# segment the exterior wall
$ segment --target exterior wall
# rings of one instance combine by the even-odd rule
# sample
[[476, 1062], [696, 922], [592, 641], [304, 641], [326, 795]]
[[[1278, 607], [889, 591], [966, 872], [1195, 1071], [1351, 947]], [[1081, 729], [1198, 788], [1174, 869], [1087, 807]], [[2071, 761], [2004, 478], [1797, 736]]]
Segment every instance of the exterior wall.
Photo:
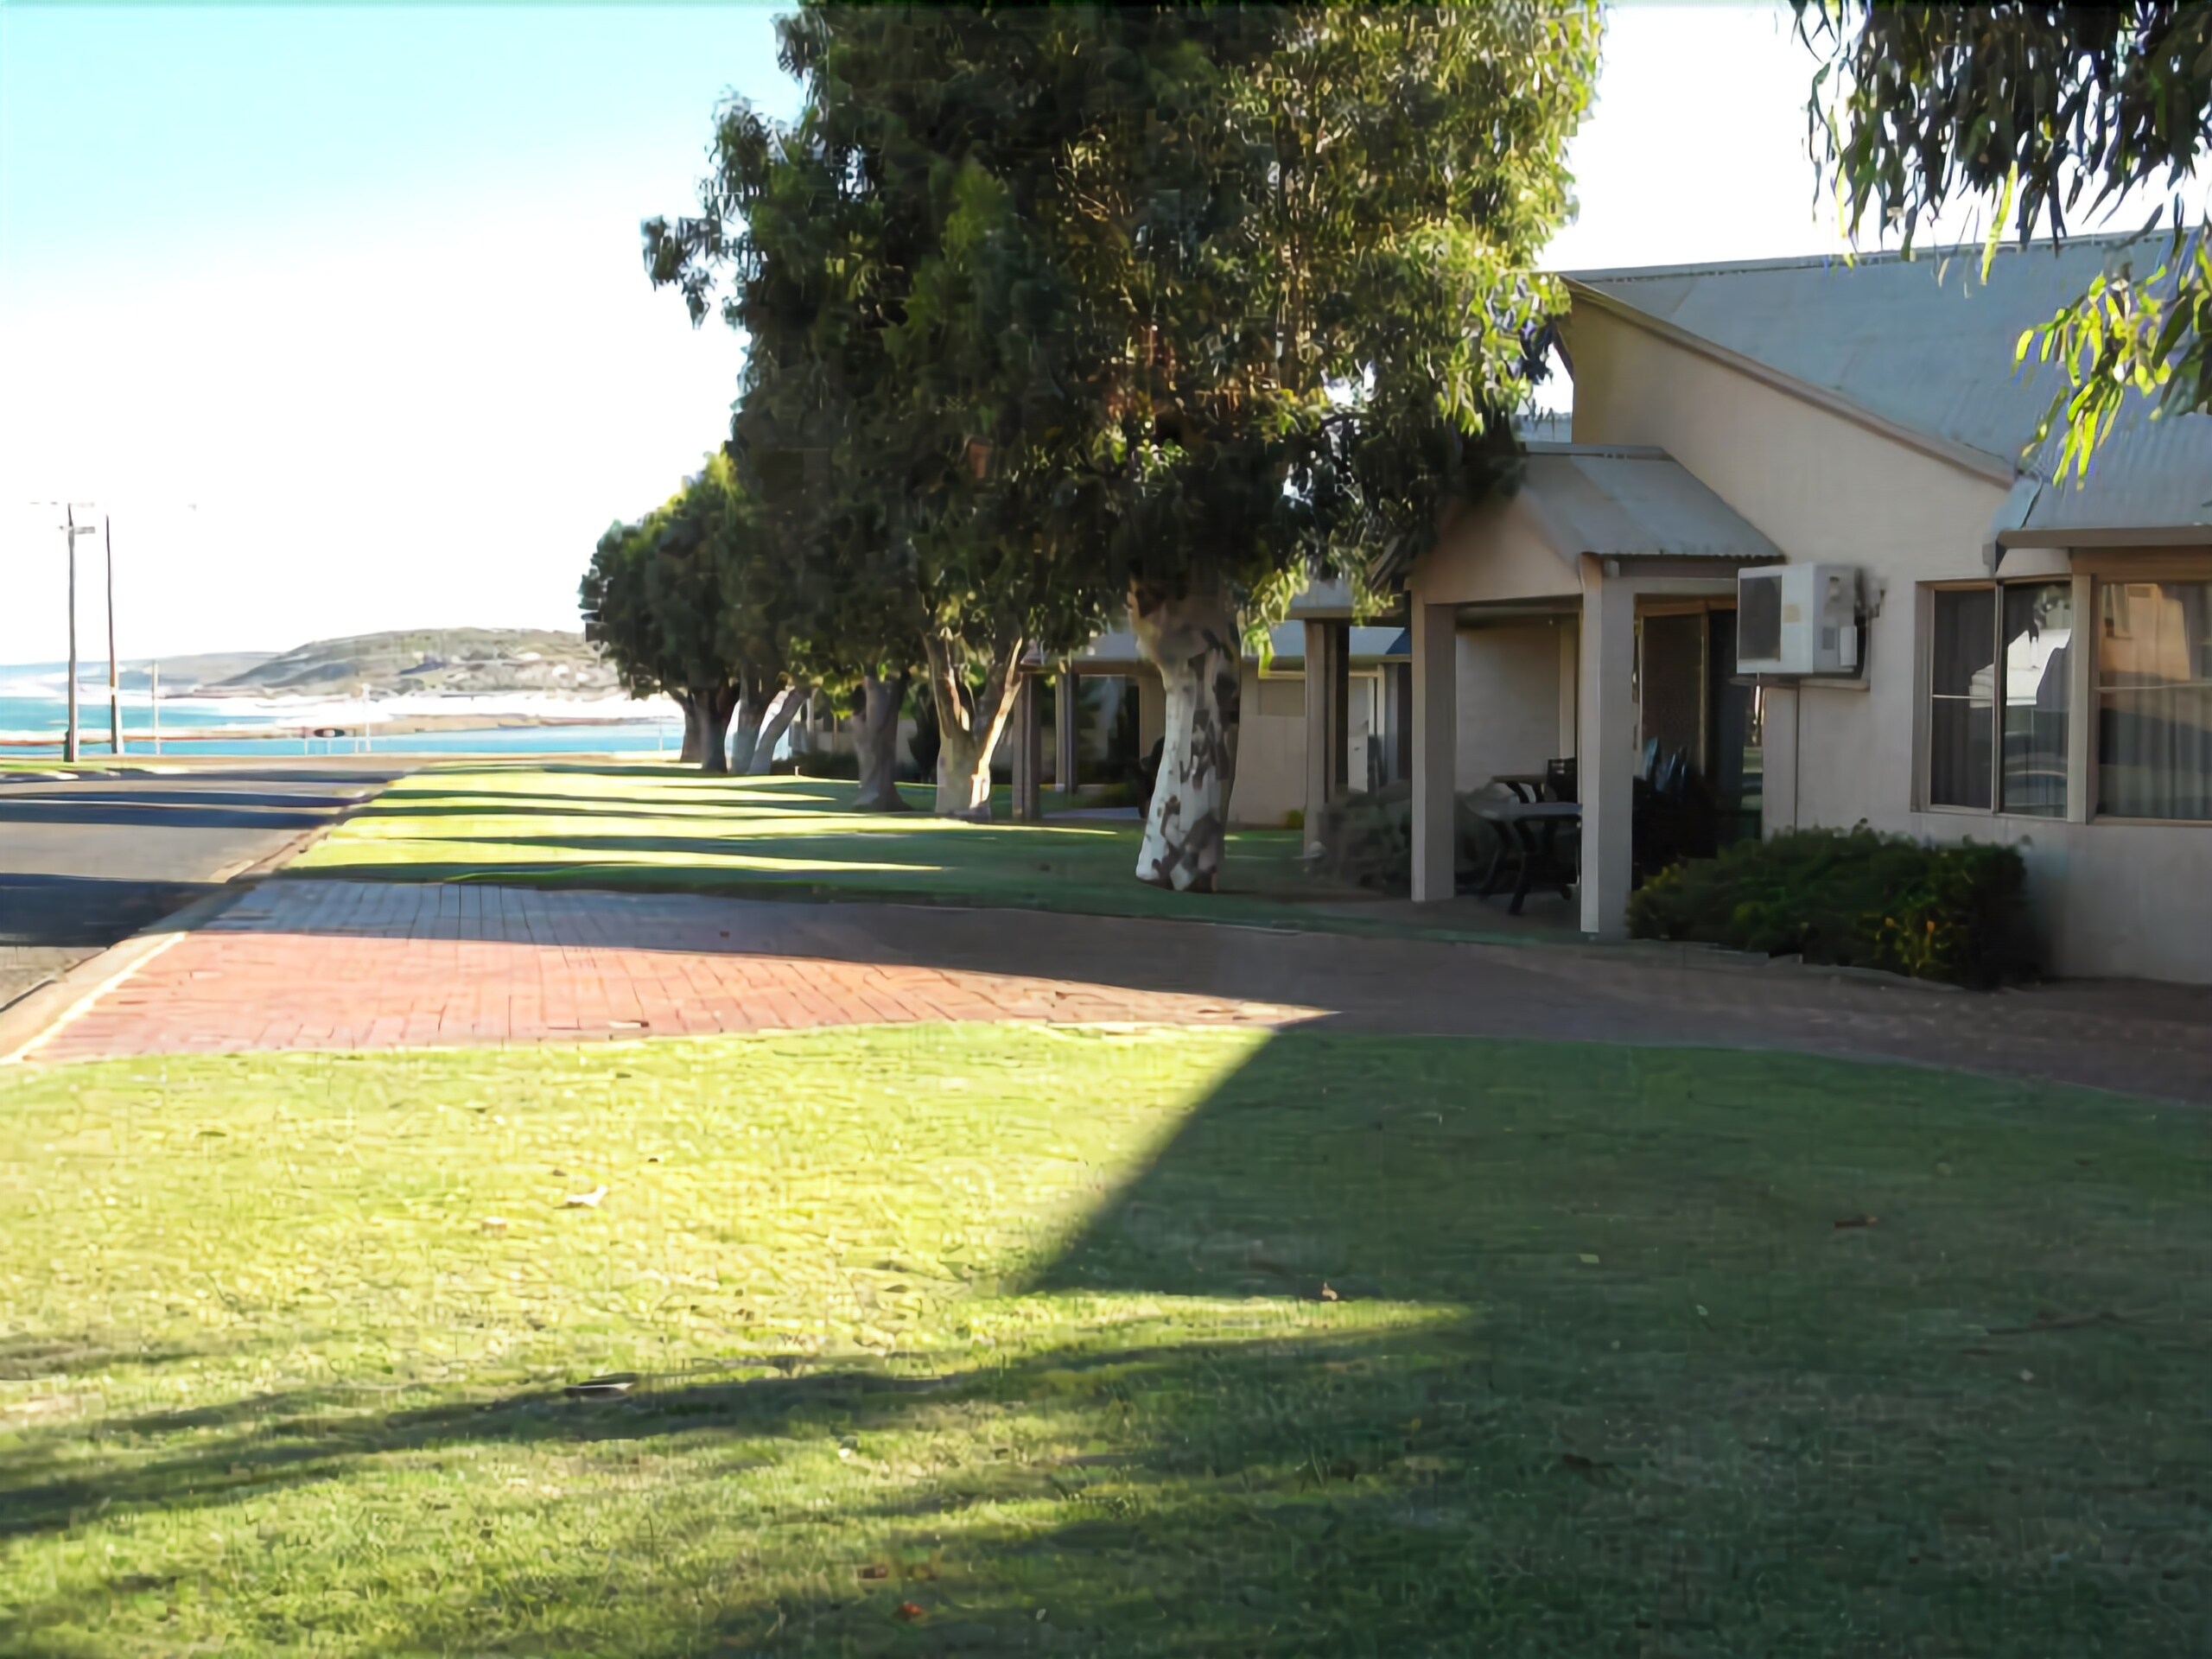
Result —
[[1457, 696], [1455, 788], [1462, 791], [1478, 788], [1500, 772], [1541, 773], [1547, 760], [1560, 756], [1560, 623], [1547, 618], [1461, 629], [1458, 635], [1455, 676]]
[[1236, 774], [1230, 801], [1231, 823], [1234, 826], [1281, 828], [1291, 811], [1302, 811], [1305, 803], [1305, 751], [1304, 683], [1301, 677], [1260, 677], [1255, 664], [1247, 661], [1242, 670], [1241, 717]]
[[1416, 560], [1408, 588], [1427, 603], [1472, 604], [1554, 600], [1580, 601], [1581, 580], [1576, 566], [1554, 551], [1525, 503], [1517, 499], [1488, 501], [1462, 514], [1442, 531], [1434, 545]]
[[[2022, 843], [2050, 969], [2066, 975], [2151, 977], [2212, 984], [2212, 827], [2077, 823], [1918, 809], [1921, 582], [1987, 579], [1983, 550], [2007, 489], [1759, 381], [1585, 302], [1576, 307], [1567, 331], [1575, 371], [1574, 442], [1662, 446], [1797, 562], [1831, 561], [1860, 566], [1881, 602], [1868, 627], [1866, 690], [1809, 685], [1770, 704], [1770, 721], [1795, 703], [1794, 821], [1805, 827], [1847, 827], [1857, 822], [1931, 841], [1999, 840]], [[1790, 802], [1770, 797], [1769, 823], [1791, 822]], [[1770, 731], [1770, 748], [1788, 747], [1789, 736]]]

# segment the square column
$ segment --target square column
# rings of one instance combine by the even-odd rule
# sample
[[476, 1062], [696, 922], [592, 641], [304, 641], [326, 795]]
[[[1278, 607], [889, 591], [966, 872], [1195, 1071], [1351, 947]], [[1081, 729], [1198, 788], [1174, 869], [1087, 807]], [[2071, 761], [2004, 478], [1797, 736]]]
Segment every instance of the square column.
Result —
[[1021, 677], [1010, 721], [1013, 741], [1012, 769], [1012, 816], [1016, 822], [1034, 823], [1041, 822], [1041, 780], [1042, 763], [1041, 714], [1038, 676], [1026, 674]]
[[1305, 840], [1309, 849], [1314, 844], [1327, 807], [1346, 796], [1349, 738], [1349, 623], [1334, 620], [1309, 620], [1304, 624], [1305, 657]]
[[1079, 696], [1077, 674], [1071, 667], [1063, 665], [1056, 678], [1054, 785], [1064, 798], [1072, 798], [1077, 785]]
[[1580, 632], [1580, 673], [1577, 790], [1580, 803], [1580, 931], [1602, 940], [1626, 938], [1625, 908], [1633, 879], [1632, 813], [1637, 744], [1637, 710], [1633, 690], [1635, 594], [1628, 581], [1605, 574], [1601, 561], [1585, 555], [1583, 604]]
[[[1762, 836], [1798, 829], [1799, 779], [1799, 690], [1793, 685], [1768, 684], [1762, 690]], [[2079, 655], [2085, 663], [2093, 659], [2094, 652], [2085, 651]]]
[[1417, 603], [1411, 607], [1412, 661], [1412, 898], [1418, 902], [1442, 901], [1454, 897], [1456, 866], [1456, 607]]

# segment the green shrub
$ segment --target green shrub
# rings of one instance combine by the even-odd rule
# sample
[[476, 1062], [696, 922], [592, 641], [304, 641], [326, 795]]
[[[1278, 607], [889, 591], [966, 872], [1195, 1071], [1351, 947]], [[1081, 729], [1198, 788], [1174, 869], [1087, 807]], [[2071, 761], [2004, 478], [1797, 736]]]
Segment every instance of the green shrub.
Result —
[[1878, 969], [1916, 977], [1985, 986], [2026, 976], [2033, 968], [2024, 905], [2025, 868], [2016, 848], [1971, 842], [1932, 847], [1861, 826], [1848, 831], [1803, 830], [1736, 844], [1714, 858], [1688, 861], [1647, 881], [1630, 899], [1628, 921], [1632, 936], [1707, 943], [1772, 955], [1800, 953], [1807, 962]]

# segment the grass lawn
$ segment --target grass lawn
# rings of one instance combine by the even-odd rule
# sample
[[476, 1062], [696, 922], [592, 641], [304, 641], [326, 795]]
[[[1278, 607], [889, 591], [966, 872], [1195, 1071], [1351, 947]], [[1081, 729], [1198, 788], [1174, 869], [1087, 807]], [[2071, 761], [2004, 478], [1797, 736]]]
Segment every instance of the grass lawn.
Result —
[[[669, 766], [563, 766], [426, 771], [402, 779], [289, 867], [295, 873], [330, 876], [715, 892], [773, 897], [824, 897], [1000, 906], [1118, 916], [1175, 917], [1253, 925], [1457, 938], [1502, 937], [1370, 915], [1355, 901], [1373, 896], [1318, 881], [1300, 868], [1301, 836], [1290, 830], [1232, 833], [1222, 893], [1203, 896], [1161, 891], [1134, 879], [1140, 832], [1134, 823], [1069, 821], [1032, 825], [1007, 823], [1005, 791], [997, 791], [995, 823], [973, 824], [926, 816], [855, 814], [853, 784], [799, 778], [717, 779]], [[924, 807], [931, 791], [909, 786], [906, 798]]]
[[[2176, 1655], [2203, 1652], [2212, 1618], [2212, 1168], [2203, 1116], [2112, 1096], [1801, 1057], [1351, 1036], [961, 1027], [549, 1050], [115, 1062], [0, 1080], [0, 1650], [11, 1656], [322, 1653], [1342, 1655]], [[563, 1387], [608, 1371], [639, 1374], [628, 1393], [570, 1398]]]

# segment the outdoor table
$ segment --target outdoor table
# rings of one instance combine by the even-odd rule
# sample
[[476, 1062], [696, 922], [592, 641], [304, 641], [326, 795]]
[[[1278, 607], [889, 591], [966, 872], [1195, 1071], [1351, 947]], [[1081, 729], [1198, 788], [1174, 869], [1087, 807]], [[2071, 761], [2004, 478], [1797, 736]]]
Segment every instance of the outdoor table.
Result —
[[1504, 861], [1510, 855], [1516, 861], [1515, 882], [1509, 913], [1517, 916], [1540, 867], [1547, 873], [1547, 885], [1555, 885], [1562, 899], [1569, 897], [1569, 879], [1559, 854], [1558, 838], [1563, 827], [1572, 826], [1579, 830], [1581, 807], [1575, 802], [1503, 802], [1479, 810], [1478, 816], [1498, 831], [1498, 846], [1477, 895], [1486, 899], [1499, 890]]

